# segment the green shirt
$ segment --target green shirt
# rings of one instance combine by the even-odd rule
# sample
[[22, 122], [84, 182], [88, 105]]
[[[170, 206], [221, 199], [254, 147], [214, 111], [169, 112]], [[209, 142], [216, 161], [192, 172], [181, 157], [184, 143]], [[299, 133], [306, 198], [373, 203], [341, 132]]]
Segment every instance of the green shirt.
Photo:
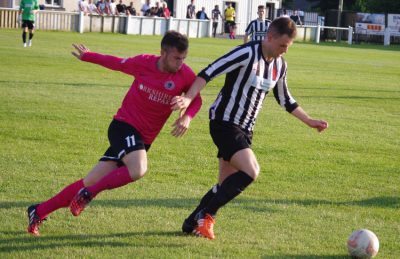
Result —
[[20, 5], [20, 10], [24, 10], [22, 12], [22, 20], [26, 20], [35, 21], [35, 16], [33, 12], [34, 10], [38, 10], [39, 9], [38, 0], [21, 0]]

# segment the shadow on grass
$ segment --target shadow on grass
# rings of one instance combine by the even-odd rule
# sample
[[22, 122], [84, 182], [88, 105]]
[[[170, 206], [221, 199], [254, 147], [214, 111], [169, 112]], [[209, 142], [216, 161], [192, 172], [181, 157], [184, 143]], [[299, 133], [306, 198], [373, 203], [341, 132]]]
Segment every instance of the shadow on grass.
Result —
[[313, 42], [308, 42], [296, 41], [295, 45], [299, 44], [308, 45], [315, 45], [321, 47], [338, 47], [342, 48], [361, 49], [381, 50], [384, 51], [400, 51], [400, 45], [396, 44], [388, 45], [390, 46], [385, 46], [381, 43], [369, 43], [365, 42], [359, 43], [354, 43], [350, 45], [346, 41], [336, 42], [323, 42], [323, 41], [318, 44], [317, 44]]
[[[336, 87], [332, 86], [326, 87], [309, 87], [295, 86], [296, 89], [310, 90], [314, 91], [319, 90], [326, 92], [329, 91], [333, 92], [338, 91], [361, 92], [366, 93], [364, 92], [379, 93], [400, 93], [400, 91], [399, 90], [395, 90], [377, 89], [366, 89], [352, 88]], [[379, 99], [379, 96], [375, 96], [378, 97]]]
[[307, 199], [303, 200], [297, 199], [275, 199], [277, 200], [251, 199], [247, 200], [245, 197], [243, 200], [236, 201], [245, 204], [245, 205], [253, 203], [263, 204], [267, 203], [274, 204], [292, 205], [311, 206], [323, 205], [344, 206], [349, 206], [372, 207], [396, 208], [400, 208], [400, 197], [391, 197], [383, 196], [381, 197], [376, 197], [368, 199], [361, 200], [347, 201], [338, 201], [320, 200], [316, 199], [316, 200]]
[[289, 259], [311, 259], [309, 258], [318, 259], [326, 259], [333, 258], [331, 259], [342, 258], [350, 258], [350, 256], [346, 255], [282, 255], [280, 256], [263, 256], [260, 258], [265, 259], [284, 259], [282, 258]]
[[[276, 210], [269, 207], [272, 205], [279, 204], [288, 205], [314, 206], [321, 205], [346, 206], [376, 207], [395, 208], [400, 208], [400, 197], [390, 197], [386, 196], [369, 198], [369, 199], [349, 201], [338, 201], [303, 199], [253, 199], [242, 196], [239, 199], [232, 201], [232, 204], [238, 204], [243, 205], [244, 208], [254, 211], [272, 211]], [[131, 207], [155, 207], [178, 208], [186, 208], [191, 209], [198, 205], [198, 203], [201, 197], [197, 198], [166, 198], [144, 199], [110, 200], [98, 199], [93, 201], [90, 205], [91, 206], [126, 208]], [[0, 201], [0, 209], [22, 208], [26, 208], [35, 202], [21, 202], [13, 201], [15, 202]]]
[[[1, 234], [14, 236], [11, 238], [5, 238], [1, 239], [0, 248], [0, 252], [7, 253], [11, 253], [17, 251], [23, 251], [40, 250], [53, 249], [63, 247], [77, 247], [81, 248], [86, 247], [132, 247], [132, 242], [123, 242], [122, 239], [127, 238], [157, 237], [164, 236], [170, 237], [179, 236], [185, 237], [181, 232], [173, 231], [159, 231], [139, 232], [117, 233], [94, 235], [61, 235], [59, 236], [55, 235], [49, 236], [33, 237], [22, 231], [0, 231]], [[164, 247], [165, 244], [158, 242], [156, 246], [148, 243], [142, 245], [135, 243], [135, 247], [141, 247], [151, 248]], [[168, 243], [168, 246], [178, 248], [184, 246], [182, 245]]]
[[400, 100], [400, 97], [388, 97], [370, 96], [353, 96], [355, 95], [349, 96], [335, 96], [331, 95], [323, 96], [311, 95], [307, 95], [297, 94], [296, 96], [304, 98], [310, 98], [329, 99], [349, 99], [356, 100], [354, 99], [361, 100]]

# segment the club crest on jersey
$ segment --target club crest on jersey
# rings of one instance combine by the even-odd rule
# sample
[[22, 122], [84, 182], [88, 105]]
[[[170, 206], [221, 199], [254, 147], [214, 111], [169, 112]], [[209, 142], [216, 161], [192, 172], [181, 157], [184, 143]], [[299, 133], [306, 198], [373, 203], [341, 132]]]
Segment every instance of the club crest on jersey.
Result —
[[166, 81], [164, 85], [165, 89], [169, 90], [173, 90], [175, 87], [175, 83], [172, 81]]

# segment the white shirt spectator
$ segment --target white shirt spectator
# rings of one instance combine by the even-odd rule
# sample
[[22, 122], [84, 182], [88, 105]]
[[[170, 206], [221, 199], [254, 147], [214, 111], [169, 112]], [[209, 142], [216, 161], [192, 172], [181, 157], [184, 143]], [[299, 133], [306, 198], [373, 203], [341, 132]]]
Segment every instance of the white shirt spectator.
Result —
[[116, 4], [114, 0], [110, 0], [112, 1], [110, 2], [109, 7], [111, 15], [118, 15], [116, 7]]
[[141, 10], [143, 16], [147, 16], [149, 12], [150, 8], [150, 1], [147, 1], [142, 5]]
[[89, 1], [87, 7], [88, 13], [93, 14], [98, 14], [98, 11], [96, 5], [91, 1], [93, 0], [87, 0]]
[[88, 11], [88, 5], [86, 1], [84, 0], [79, 0], [78, 3], [78, 10], [81, 12], [87, 13]]

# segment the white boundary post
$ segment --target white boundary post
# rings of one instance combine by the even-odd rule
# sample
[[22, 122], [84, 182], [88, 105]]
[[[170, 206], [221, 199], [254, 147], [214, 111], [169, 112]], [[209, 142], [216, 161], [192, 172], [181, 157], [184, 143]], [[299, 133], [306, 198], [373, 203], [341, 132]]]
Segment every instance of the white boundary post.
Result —
[[348, 31], [348, 44], [351, 45], [352, 45], [352, 39], [353, 33], [353, 29], [350, 25]]
[[321, 27], [318, 23], [318, 25], [316, 29], [316, 36], [315, 41], [318, 45], [320, 41], [320, 33]]
[[390, 33], [389, 28], [385, 28], [384, 35], [384, 46], [389, 46], [390, 44]]
[[84, 12], [79, 12], [79, 33], [83, 33], [84, 31]]
[[130, 20], [130, 15], [128, 15], [126, 16], [125, 29], [125, 34], [129, 34], [130, 30], [130, 22], [131, 18]]

